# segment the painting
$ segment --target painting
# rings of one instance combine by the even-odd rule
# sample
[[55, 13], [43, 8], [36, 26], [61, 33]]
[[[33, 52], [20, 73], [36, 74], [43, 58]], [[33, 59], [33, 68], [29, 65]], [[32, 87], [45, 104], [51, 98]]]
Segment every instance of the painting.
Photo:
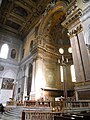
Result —
[[11, 58], [15, 59], [16, 55], [16, 50], [14, 49], [12, 49], [11, 54]]
[[14, 79], [8, 78], [3, 78], [2, 85], [1, 89], [5, 89], [12, 90], [13, 89], [13, 85]]

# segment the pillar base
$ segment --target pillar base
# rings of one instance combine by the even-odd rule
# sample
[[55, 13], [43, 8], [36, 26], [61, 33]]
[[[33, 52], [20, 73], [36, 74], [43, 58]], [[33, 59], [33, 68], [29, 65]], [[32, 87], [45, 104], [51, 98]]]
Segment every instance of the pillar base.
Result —
[[76, 83], [75, 90], [77, 94], [77, 100], [90, 100], [90, 81], [86, 81], [84, 82], [80, 82]]
[[30, 100], [35, 100], [35, 94], [36, 96], [35, 92], [31, 92], [30, 95]]

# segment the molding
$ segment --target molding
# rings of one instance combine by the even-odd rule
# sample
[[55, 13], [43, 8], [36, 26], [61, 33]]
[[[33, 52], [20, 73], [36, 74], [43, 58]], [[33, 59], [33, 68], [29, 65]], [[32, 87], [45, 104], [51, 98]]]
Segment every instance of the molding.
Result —
[[81, 21], [83, 22], [87, 20], [89, 17], [90, 19], [90, 6], [89, 6], [83, 10], [83, 15], [81, 17]]
[[[63, 23], [62, 21], [62, 26], [64, 26], [66, 28], [71, 29], [69, 28], [73, 27], [73, 22], [75, 27], [77, 23], [78, 24], [80, 22], [80, 18], [82, 15], [82, 10], [76, 6], [75, 7], [75, 9], [71, 11], [73, 12], [70, 12], [66, 17], [66, 19]], [[67, 13], [69, 11], [68, 9]], [[71, 8], [69, 9], [71, 10]], [[73, 7], [74, 7], [74, 6], [73, 5]], [[76, 24], [75, 25], [75, 23], [76, 23]]]
[[14, 61], [7, 59], [0, 58], [0, 63], [1, 63], [6, 66], [6, 65], [18, 67], [18, 62], [16, 61]]

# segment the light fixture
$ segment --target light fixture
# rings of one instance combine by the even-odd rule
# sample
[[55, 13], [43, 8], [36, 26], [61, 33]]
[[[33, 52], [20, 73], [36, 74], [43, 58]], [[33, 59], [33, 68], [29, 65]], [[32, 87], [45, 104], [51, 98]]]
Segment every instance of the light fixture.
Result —
[[64, 49], [63, 48], [59, 48], [60, 55], [61, 54], [65, 53], [64, 52]]
[[70, 53], [72, 53], [72, 48], [70, 46], [68, 49], [69, 54]]

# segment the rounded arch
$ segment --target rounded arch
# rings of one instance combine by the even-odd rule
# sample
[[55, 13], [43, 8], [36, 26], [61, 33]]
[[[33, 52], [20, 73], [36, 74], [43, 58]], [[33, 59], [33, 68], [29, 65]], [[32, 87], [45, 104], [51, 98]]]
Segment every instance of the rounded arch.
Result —
[[4, 71], [4, 73], [2, 74], [2, 78], [10, 78], [16, 80], [16, 73], [12, 70], [11, 69]]
[[65, 9], [67, 5], [66, 4], [65, 2], [60, 1], [56, 4], [55, 5], [52, 10], [51, 8], [46, 15], [41, 19], [43, 19], [39, 29], [39, 33], [38, 31], [39, 34], [43, 34], [44, 30], [44, 29], [52, 15], [56, 13], [57, 12], [62, 12], [64, 16], [66, 12], [66, 10]]

